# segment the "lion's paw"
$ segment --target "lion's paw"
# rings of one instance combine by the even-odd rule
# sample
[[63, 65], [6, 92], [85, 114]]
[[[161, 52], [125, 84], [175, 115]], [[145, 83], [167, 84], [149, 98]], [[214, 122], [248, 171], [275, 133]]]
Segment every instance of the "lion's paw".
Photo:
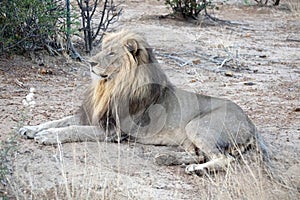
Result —
[[25, 126], [21, 128], [20, 128], [18, 132], [18, 134], [24, 137], [25, 138], [29, 139], [33, 139], [38, 132], [39, 130], [37, 126]]
[[207, 173], [207, 169], [200, 164], [192, 164], [188, 165], [185, 169], [185, 173], [190, 174], [190, 175], [193, 174], [202, 175], [206, 173]]
[[35, 142], [40, 143], [38, 144], [49, 145], [56, 144], [60, 143], [60, 141], [58, 137], [58, 135], [55, 130], [57, 130], [54, 128], [49, 128], [51, 129], [44, 130], [36, 134], [34, 137]]

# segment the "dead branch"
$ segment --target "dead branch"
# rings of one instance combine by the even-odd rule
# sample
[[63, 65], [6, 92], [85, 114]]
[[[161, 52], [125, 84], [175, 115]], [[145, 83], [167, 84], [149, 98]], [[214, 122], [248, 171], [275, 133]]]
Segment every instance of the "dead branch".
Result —
[[15, 79], [15, 82], [19, 87], [24, 88], [25, 87], [23, 82], [22, 82], [17, 79]]
[[51, 56], [54, 55], [61, 55], [57, 52], [59, 51], [57, 51], [49, 45], [47, 43], [45, 46], [48, 52]]
[[[114, 23], [118, 20], [120, 15], [121, 15], [122, 9], [118, 9], [119, 3], [118, 5], [114, 4], [114, 0], [106, 0], [102, 1], [96, 0], [77, 0], [77, 3], [81, 11], [82, 24], [82, 28], [79, 30], [83, 30], [84, 34], [85, 45], [85, 49], [87, 53], [91, 52], [96, 43], [95, 42], [97, 38], [101, 41], [103, 37], [103, 33], [107, 31], [109, 26]], [[97, 22], [96, 26], [94, 23], [95, 14], [98, 12], [100, 16], [99, 22]], [[101, 6], [102, 10], [96, 10]]]
[[229, 58], [225, 58], [227, 59], [224, 59], [220, 66], [217, 68], [219, 69], [223, 67], [226, 63], [227, 62], [231, 61], [233, 59]]
[[159, 53], [160, 56], [171, 59], [171, 60], [175, 60], [176, 63], [181, 67], [185, 66], [193, 62], [190, 60], [185, 60], [177, 56], [174, 56], [169, 54]]
[[287, 37], [286, 41], [293, 42], [300, 42], [300, 39], [288, 38]]
[[76, 59], [74, 60], [78, 60], [82, 62], [84, 60], [81, 56], [77, 51], [73, 45], [72, 41], [70, 39], [68, 42], [68, 46], [70, 50], [71, 54], [71, 58]]

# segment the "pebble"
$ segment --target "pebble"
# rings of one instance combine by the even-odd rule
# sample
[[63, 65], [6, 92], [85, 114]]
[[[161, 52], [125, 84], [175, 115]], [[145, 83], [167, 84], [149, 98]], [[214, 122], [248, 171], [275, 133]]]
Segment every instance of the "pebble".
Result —
[[225, 74], [225, 76], [232, 77], [233, 77], [233, 72], [231, 71], [226, 71]]

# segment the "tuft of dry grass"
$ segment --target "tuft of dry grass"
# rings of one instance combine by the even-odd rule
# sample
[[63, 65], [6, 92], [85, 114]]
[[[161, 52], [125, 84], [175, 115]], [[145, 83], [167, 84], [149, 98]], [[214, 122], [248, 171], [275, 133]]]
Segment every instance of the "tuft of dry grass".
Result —
[[[298, 194], [297, 187], [292, 185], [284, 186], [275, 179], [269, 177], [265, 169], [264, 163], [255, 151], [248, 153], [236, 162], [229, 166], [226, 172], [219, 172], [208, 174], [203, 176], [191, 175], [193, 176], [185, 175], [180, 166], [168, 167], [163, 167], [152, 165], [153, 160], [147, 160], [157, 153], [153, 149], [164, 150], [159, 147], [146, 147], [142, 145], [134, 144], [128, 146], [124, 144], [98, 143], [99, 144], [84, 143], [86, 144], [70, 144], [68, 147], [59, 145], [49, 154], [42, 155], [46, 157], [55, 153], [55, 162], [51, 161], [43, 160], [44, 165], [36, 166], [40, 163], [33, 163], [27, 166], [19, 165], [26, 168], [23, 172], [17, 167], [13, 177], [9, 178], [9, 185], [15, 199], [79, 199], [171, 199], [245, 199], [250, 200], [263, 199], [297, 199]], [[141, 154], [139, 149], [149, 148], [152, 154], [145, 153]], [[48, 168], [39, 172], [35, 171], [42, 166], [48, 166]], [[92, 154], [88, 149], [99, 150]], [[135, 168], [134, 171], [127, 168]], [[114, 151], [108, 151], [114, 148]], [[50, 165], [55, 164], [53, 168]], [[132, 162], [136, 162], [135, 166]], [[46, 180], [38, 180], [42, 178]]]
[[287, 0], [285, 1], [288, 8], [292, 13], [299, 17], [300, 15], [300, 1], [298, 0]]

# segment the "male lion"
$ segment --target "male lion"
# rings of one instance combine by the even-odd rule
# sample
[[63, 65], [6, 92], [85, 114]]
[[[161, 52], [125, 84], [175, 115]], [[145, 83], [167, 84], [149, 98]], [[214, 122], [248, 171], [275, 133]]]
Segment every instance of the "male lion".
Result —
[[257, 145], [265, 157], [267, 157], [267, 150], [261, 138], [254, 125], [240, 107], [231, 101], [189, 92], [179, 89], [172, 85], [160, 67], [150, 47], [144, 38], [133, 32], [123, 30], [118, 32], [107, 34], [103, 41], [102, 51], [91, 58], [91, 73], [94, 79], [90, 85], [80, 110], [76, 115], [34, 126], [26, 126], [20, 129], [19, 133], [29, 138], [34, 138], [37, 143], [46, 144], [86, 141], [109, 141], [125, 139], [144, 144], [178, 146], [186, 151], [177, 153], [177, 159], [173, 154], [170, 162], [168, 155], [160, 155], [156, 157], [158, 164], [180, 164], [184, 162], [189, 165], [185, 168], [187, 173], [200, 172], [223, 169], [235, 158], [252, 145]]

